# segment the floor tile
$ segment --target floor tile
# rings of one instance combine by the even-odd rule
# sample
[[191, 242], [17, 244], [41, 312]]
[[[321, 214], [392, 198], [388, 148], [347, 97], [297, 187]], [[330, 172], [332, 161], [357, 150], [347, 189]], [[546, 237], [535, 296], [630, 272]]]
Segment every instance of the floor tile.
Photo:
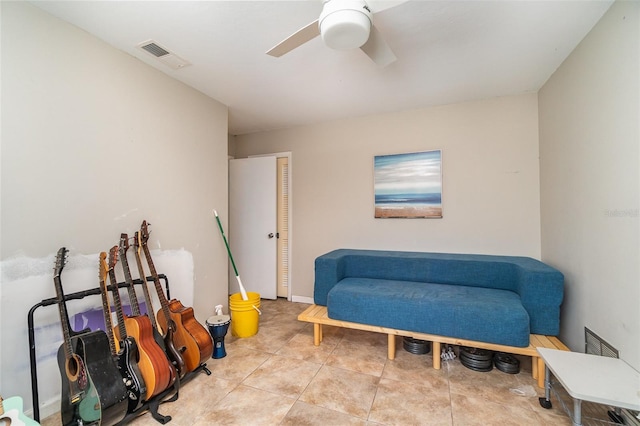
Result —
[[275, 354], [292, 358], [321, 364], [325, 363], [330, 354], [335, 350], [335, 345], [325, 344], [325, 342], [318, 346], [313, 345], [313, 340], [306, 335], [302, 334], [297, 334], [281, 348]]
[[363, 426], [368, 425], [366, 421], [362, 419], [315, 405], [308, 404], [299, 400], [291, 409], [281, 424], [283, 426], [322, 426], [333, 425], [356, 426]]
[[317, 373], [321, 366], [320, 364], [310, 362], [282, 356], [274, 355], [259, 367], [248, 377], [243, 381], [243, 385], [249, 386], [292, 398], [297, 398], [306, 388]]
[[531, 426], [536, 426], [544, 424], [543, 420], [531, 409], [518, 407], [511, 405], [502, 405], [486, 399], [482, 395], [472, 396], [453, 394], [451, 396], [451, 406], [453, 421], [453, 425], [473, 426], [498, 425], [504, 424], [508, 425]]
[[372, 404], [375, 395], [378, 378], [370, 375], [341, 369], [324, 365], [300, 397], [300, 400], [312, 404], [361, 418], [366, 419]]
[[367, 345], [360, 342], [353, 342], [345, 338], [337, 346], [332, 352], [327, 359], [326, 364], [331, 366], [380, 377], [384, 368], [387, 358], [387, 350], [372, 350], [372, 346]]
[[422, 384], [385, 379], [381, 379], [377, 391], [368, 419], [383, 424], [391, 424], [414, 425], [424, 424], [441, 425], [452, 425], [451, 406], [449, 396], [448, 385], [445, 379], [441, 379], [434, 383], [426, 383]]
[[278, 425], [284, 418], [296, 400], [247, 386], [240, 385], [216, 404], [207, 404], [204, 411], [193, 418], [193, 422], [181, 424], [187, 424], [200, 426], [223, 425]]
[[270, 356], [268, 353], [239, 347], [232, 347], [225, 345], [227, 355], [223, 358], [209, 360], [207, 365], [214, 376], [239, 383], [253, 372], [257, 368], [265, 362]]

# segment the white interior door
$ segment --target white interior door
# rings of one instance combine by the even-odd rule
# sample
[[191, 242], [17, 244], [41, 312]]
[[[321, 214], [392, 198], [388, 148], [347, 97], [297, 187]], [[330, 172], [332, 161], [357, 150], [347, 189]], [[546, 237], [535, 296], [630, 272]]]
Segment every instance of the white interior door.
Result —
[[[243, 285], [247, 291], [260, 293], [261, 298], [276, 299], [277, 295], [276, 274], [277, 257], [276, 184], [276, 157], [258, 157], [252, 158], [230, 160], [229, 169], [229, 242], [234, 260]], [[235, 277], [230, 282], [230, 293], [238, 293], [239, 289]]]

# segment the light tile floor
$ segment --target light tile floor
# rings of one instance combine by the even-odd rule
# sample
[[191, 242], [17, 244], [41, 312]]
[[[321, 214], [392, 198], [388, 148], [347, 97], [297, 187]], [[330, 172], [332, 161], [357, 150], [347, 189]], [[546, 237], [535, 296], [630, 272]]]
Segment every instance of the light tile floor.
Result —
[[[415, 355], [403, 349], [402, 338], [398, 337], [396, 359], [387, 360], [387, 335], [324, 326], [323, 342], [317, 348], [313, 344], [313, 325], [297, 321], [297, 317], [308, 305], [280, 300], [261, 300], [261, 314], [258, 334], [248, 338], [234, 338], [229, 331], [225, 340], [227, 357], [206, 361], [212, 374], [198, 373], [181, 387], [179, 401], [161, 404], [159, 413], [173, 417], [169, 425], [450, 425], [571, 425], [570, 420], [557, 402], [551, 411], [539, 407], [538, 396], [545, 395], [531, 377], [531, 363], [529, 358], [521, 358], [521, 372], [516, 375], [503, 373], [496, 369], [485, 374], [464, 368], [458, 360], [442, 362], [442, 370], [433, 370], [431, 355]], [[154, 426], [160, 424], [146, 412], [129, 423], [135, 426]], [[59, 424], [59, 416], [52, 416], [41, 423], [46, 426]], [[535, 392], [536, 396], [521, 396], [523, 392]]]

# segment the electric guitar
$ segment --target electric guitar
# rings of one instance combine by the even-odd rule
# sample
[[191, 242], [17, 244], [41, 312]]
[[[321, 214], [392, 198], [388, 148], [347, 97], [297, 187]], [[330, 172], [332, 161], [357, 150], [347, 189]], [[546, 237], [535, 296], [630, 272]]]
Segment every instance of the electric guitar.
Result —
[[106, 282], [106, 276], [108, 271], [108, 267], [106, 263], [106, 253], [101, 251], [99, 265], [99, 276], [105, 324], [105, 331], [108, 337], [111, 351], [128, 392], [128, 413], [133, 412], [142, 405], [142, 400], [146, 393], [146, 386], [143, 379], [137, 364], [138, 351], [136, 343], [133, 338], [127, 337], [119, 344], [120, 350], [118, 350], [114, 336], [111, 314], [111, 310], [108, 297], [108, 288]]
[[163, 330], [172, 329], [172, 322], [175, 326], [173, 337], [175, 345], [181, 349], [187, 371], [193, 371], [212, 356], [213, 344], [210, 333], [195, 319], [194, 312], [191, 307], [185, 307], [176, 298], [168, 302], [160, 284], [159, 278], [154, 266], [147, 243], [149, 234], [146, 220], [142, 222], [140, 233], [140, 244], [144, 252], [162, 308], [162, 316], [158, 310], [157, 320]]
[[138, 344], [140, 355], [139, 365], [147, 386], [146, 400], [158, 394], [173, 384], [177, 376], [176, 370], [161, 347], [155, 341], [152, 325], [148, 317], [141, 314], [130, 271], [127, 258], [127, 251], [129, 247], [127, 234], [121, 234], [119, 249], [120, 261], [123, 269], [132, 311], [132, 316], [128, 317], [123, 314], [119, 295], [114, 298], [118, 315], [122, 314], [126, 330], [129, 335], [134, 337]]
[[4, 400], [0, 395], [0, 426], [36, 426], [40, 424], [23, 414], [23, 402], [21, 397], [17, 396]]
[[96, 424], [101, 425], [114, 425], [125, 417], [127, 409], [127, 391], [111, 355], [108, 339], [104, 332], [99, 331], [80, 333], [72, 335], [60, 276], [67, 259], [67, 249], [63, 247], [58, 250], [54, 272], [54, 281], [63, 335], [63, 342], [58, 351], [57, 358], [62, 380], [61, 405], [61, 419], [64, 426]]

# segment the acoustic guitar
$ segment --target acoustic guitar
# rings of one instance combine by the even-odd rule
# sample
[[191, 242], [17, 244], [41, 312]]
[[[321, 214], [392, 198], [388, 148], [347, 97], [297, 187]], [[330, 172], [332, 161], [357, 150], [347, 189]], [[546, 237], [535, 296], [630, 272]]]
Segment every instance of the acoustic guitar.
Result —
[[184, 307], [176, 298], [168, 302], [160, 284], [159, 278], [154, 266], [147, 243], [149, 235], [147, 220], [142, 222], [140, 233], [141, 244], [155, 285], [162, 308], [157, 315], [157, 321], [163, 330], [169, 330], [174, 323], [176, 328], [173, 337], [176, 346], [181, 348], [187, 371], [193, 371], [212, 356], [213, 344], [210, 333], [200, 324], [196, 321], [192, 307]]
[[117, 345], [114, 336], [111, 312], [108, 295], [108, 288], [106, 282], [106, 276], [109, 268], [106, 263], [106, 253], [101, 251], [99, 261], [99, 278], [105, 324], [105, 329], [109, 342], [112, 355], [116, 361], [119, 371], [128, 390], [128, 412], [131, 413], [141, 406], [143, 402], [143, 398], [146, 394], [146, 386], [138, 366], [137, 360], [139, 356], [138, 349], [136, 342], [132, 337], [127, 337]]
[[63, 335], [63, 342], [58, 351], [57, 358], [62, 380], [61, 403], [61, 419], [64, 426], [91, 424], [110, 425], [116, 424], [126, 416], [128, 403], [127, 390], [112, 357], [107, 336], [103, 331], [84, 332], [72, 335], [61, 279], [61, 273], [67, 259], [67, 249], [63, 247], [58, 250], [54, 272], [54, 282]]
[[147, 383], [147, 393], [145, 399], [149, 399], [171, 386], [172, 386], [177, 376], [176, 370], [161, 347], [157, 343], [154, 337], [153, 327], [148, 317], [141, 314], [128, 263], [127, 252], [129, 246], [127, 234], [121, 234], [119, 249], [120, 261], [124, 274], [132, 312], [132, 316], [128, 317], [123, 313], [119, 294], [115, 299], [117, 315], [123, 315], [126, 332], [129, 336], [133, 336], [137, 342], [140, 353], [140, 359], [139, 364], [144, 378]]
[[141, 250], [139, 232], [136, 231], [133, 238], [135, 251], [134, 251], [139, 277], [143, 284], [142, 288], [143, 288], [144, 299], [146, 304], [147, 314], [154, 330], [154, 337], [159, 346], [166, 352], [164, 341], [161, 334], [158, 330], [159, 328], [157, 324], [153, 306], [153, 302], [148, 288], [146, 276], [141, 257]]
[[[178, 345], [174, 336], [177, 331], [177, 326], [173, 320], [168, 316], [168, 327], [165, 327], [163, 331], [158, 325], [157, 320], [156, 323], [157, 331], [161, 334], [163, 343], [165, 348], [165, 352], [174, 366], [180, 378], [184, 377], [187, 372], [187, 369], [183, 355], [183, 347]], [[140, 263], [140, 255], [139, 251], [142, 250], [140, 233], [136, 233], [138, 237], [137, 244], [138, 246], [137, 259]], [[151, 310], [150, 298], [148, 298], [149, 308], [148, 306], [150, 316], [154, 316]], [[144, 271], [141, 268], [141, 277], [145, 277]], [[170, 313], [167, 305], [166, 309], [166, 314], [169, 315]], [[141, 278], [145, 281], [145, 288], [146, 286], [146, 282], [145, 278]], [[162, 305], [164, 310], [166, 305]], [[139, 263], [140, 269], [142, 265]], [[163, 314], [165, 311], [162, 310]]]
[[23, 414], [23, 402], [21, 397], [17, 396], [12, 397], [5, 400], [0, 395], [0, 426], [37, 426], [40, 424]]

